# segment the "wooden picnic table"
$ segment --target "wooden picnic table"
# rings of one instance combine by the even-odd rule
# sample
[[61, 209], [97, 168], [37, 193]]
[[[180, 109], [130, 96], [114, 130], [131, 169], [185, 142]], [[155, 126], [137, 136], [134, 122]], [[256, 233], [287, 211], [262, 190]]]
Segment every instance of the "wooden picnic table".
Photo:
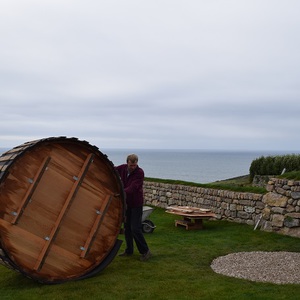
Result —
[[170, 206], [172, 207], [167, 207], [167, 208], [166, 212], [172, 214], [177, 215], [182, 217], [183, 218], [179, 220], [175, 220], [175, 226], [183, 226], [187, 229], [185, 230], [198, 229], [202, 229], [204, 228], [203, 221], [205, 219], [215, 218], [217, 216], [209, 209], [204, 209], [195, 207], [191, 207], [183, 206], [185, 207], [177, 206]]

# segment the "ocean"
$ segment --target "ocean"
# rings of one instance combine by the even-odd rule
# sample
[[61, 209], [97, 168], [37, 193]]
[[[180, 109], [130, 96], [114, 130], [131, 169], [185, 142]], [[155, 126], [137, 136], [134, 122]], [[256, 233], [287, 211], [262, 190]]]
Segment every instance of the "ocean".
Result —
[[[137, 150], [129, 149], [99, 149], [102, 153], [107, 155], [109, 160], [115, 165], [126, 163], [126, 158], [129, 153], [136, 153], [139, 157], [139, 165], [144, 171], [146, 177], [179, 180], [200, 183], [208, 183], [232, 178], [249, 174], [249, 169], [252, 161], [258, 157], [272, 155], [299, 154], [294, 152], [266, 151], [235, 151], [181, 150], [153, 150], [141, 149]], [[0, 154], [10, 149], [0, 148]]]
[[208, 183], [232, 178], [249, 174], [249, 169], [253, 160], [262, 156], [290, 154], [294, 152], [266, 151], [235, 151], [181, 150], [124, 150], [108, 149], [103, 151], [115, 165], [126, 163], [126, 158], [129, 153], [136, 153], [139, 157], [139, 166], [143, 168], [146, 177], [179, 180], [200, 183]]

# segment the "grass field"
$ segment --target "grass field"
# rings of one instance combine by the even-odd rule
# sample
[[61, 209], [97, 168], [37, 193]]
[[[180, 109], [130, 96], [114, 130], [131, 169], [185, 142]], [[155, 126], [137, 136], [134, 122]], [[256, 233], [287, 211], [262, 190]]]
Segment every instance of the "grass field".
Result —
[[266, 189], [261, 187], [253, 186], [252, 187], [252, 183], [250, 180], [250, 175], [243, 175], [245, 176], [241, 176], [229, 179], [204, 184], [184, 181], [167, 179], [153, 178], [145, 178], [146, 181], [158, 182], [174, 184], [181, 184], [191, 186], [218, 189], [228, 190], [240, 192], [245, 192], [258, 193], [262, 194], [266, 193]]
[[[278, 285], [270, 283], [262, 283], [228, 277], [213, 272], [210, 265], [214, 258], [234, 252], [249, 251], [287, 251], [300, 252], [300, 239], [256, 230], [251, 226], [223, 221], [205, 221], [205, 230], [187, 231], [182, 227], [174, 227], [176, 216], [165, 213], [164, 209], [156, 208], [150, 217], [157, 227], [152, 234], [144, 234], [154, 255], [148, 262], [140, 262], [138, 252], [131, 257], [116, 257], [106, 269], [93, 278], [56, 285], [44, 285], [27, 278], [20, 274], [3, 266], [0, 266], [0, 277], [1, 299], [40, 299], [44, 300], [53, 299], [163, 299], [263, 299], [299, 299], [300, 291], [300, 285], [292, 284]], [[124, 251], [125, 243], [122, 244], [120, 252]], [[125, 237], [120, 235], [121, 240]]]

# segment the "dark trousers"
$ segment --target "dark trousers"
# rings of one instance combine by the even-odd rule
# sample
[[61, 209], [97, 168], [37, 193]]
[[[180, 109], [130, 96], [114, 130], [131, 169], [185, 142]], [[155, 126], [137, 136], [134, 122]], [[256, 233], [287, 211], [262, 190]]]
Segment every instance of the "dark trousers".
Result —
[[125, 231], [126, 249], [125, 251], [129, 254], [132, 254], [134, 249], [133, 241], [135, 241], [137, 247], [140, 254], [145, 254], [149, 249], [143, 234], [142, 229], [142, 221], [143, 207], [138, 207], [136, 208], [127, 208], [126, 213], [126, 218], [124, 226]]

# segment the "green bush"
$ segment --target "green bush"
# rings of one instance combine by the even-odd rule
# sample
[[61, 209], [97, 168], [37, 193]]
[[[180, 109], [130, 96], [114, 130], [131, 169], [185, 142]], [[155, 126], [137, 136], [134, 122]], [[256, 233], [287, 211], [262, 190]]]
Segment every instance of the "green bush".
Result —
[[292, 154], [287, 155], [275, 156], [262, 156], [252, 161], [249, 171], [250, 175], [250, 180], [254, 180], [253, 179], [255, 175], [280, 175], [285, 169], [285, 172], [300, 171], [300, 155]]

